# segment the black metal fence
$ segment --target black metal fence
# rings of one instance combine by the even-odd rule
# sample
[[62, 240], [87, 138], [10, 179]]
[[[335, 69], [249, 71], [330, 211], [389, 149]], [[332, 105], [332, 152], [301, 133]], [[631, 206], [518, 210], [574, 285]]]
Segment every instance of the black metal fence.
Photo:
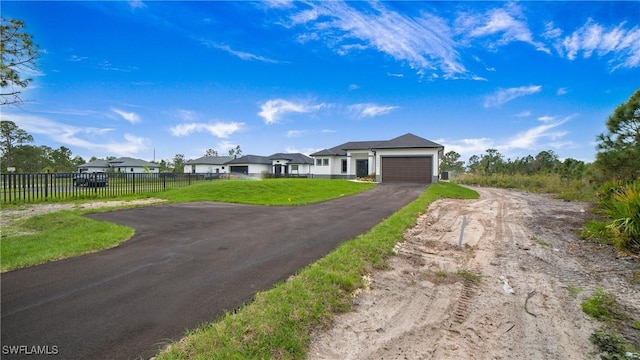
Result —
[[107, 178], [88, 179], [77, 173], [21, 173], [17, 174], [0, 174], [0, 203], [20, 203], [62, 199], [109, 198], [132, 194], [154, 193], [176, 188], [187, 186], [193, 183], [207, 179], [207, 175], [197, 174], [151, 173], [107, 173]]

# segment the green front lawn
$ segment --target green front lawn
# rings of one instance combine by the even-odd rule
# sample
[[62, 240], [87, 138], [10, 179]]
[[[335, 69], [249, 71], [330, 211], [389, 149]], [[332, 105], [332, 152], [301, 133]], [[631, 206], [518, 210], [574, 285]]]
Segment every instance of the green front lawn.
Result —
[[263, 205], [300, 205], [320, 202], [365, 191], [376, 185], [371, 183], [361, 183], [345, 180], [311, 179], [266, 179], [262, 180], [218, 180], [201, 182], [187, 187], [166, 191], [155, 196], [174, 202], [209, 201]]
[[[90, 212], [109, 210], [83, 210], [63, 211], [40, 215], [17, 221], [3, 228], [0, 243], [0, 268], [2, 272], [98, 251], [115, 246], [131, 238], [134, 233], [133, 229], [112, 223], [95, 221], [80, 215]], [[216, 181], [199, 182], [193, 185], [156, 194], [161, 198], [174, 202], [201, 201], [213, 201], [267, 205], [300, 205], [323, 201], [364, 191], [372, 188], [375, 184], [359, 183], [343, 180], [295, 179], [272, 179], [257, 181], [250, 180]]]

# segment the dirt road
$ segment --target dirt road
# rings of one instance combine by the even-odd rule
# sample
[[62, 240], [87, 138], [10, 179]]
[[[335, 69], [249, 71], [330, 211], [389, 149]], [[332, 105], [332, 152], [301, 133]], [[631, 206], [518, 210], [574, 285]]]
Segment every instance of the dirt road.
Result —
[[[640, 319], [640, 286], [629, 281], [632, 272], [640, 270], [640, 262], [632, 258], [621, 258], [610, 248], [593, 245], [577, 239], [576, 232], [590, 212], [585, 203], [560, 201], [548, 196], [499, 189], [477, 188], [481, 196], [479, 200], [441, 200], [434, 203], [397, 247], [398, 255], [391, 260], [389, 270], [371, 274], [369, 288], [356, 297], [354, 311], [338, 316], [332, 328], [313, 334], [309, 359], [594, 359], [598, 357], [589, 337], [598, 325], [581, 311], [581, 302], [599, 287], [615, 295], [617, 301], [632, 319]], [[462, 220], [466, 216], [462, 249], [457, 247]], [[636, 347], [640, 339], [639, 331], [632, 330], [624, 335], [635, 339]]]

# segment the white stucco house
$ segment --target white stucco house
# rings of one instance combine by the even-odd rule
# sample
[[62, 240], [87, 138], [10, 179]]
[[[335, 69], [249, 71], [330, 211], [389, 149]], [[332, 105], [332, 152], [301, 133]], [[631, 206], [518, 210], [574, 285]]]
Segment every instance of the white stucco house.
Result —
[[311, 175], [311, 170], [315, 161], [310, 157], [300, 153], [277, 153], [268, 157], [271, 161], [271, 166], [270, 173], [276, 176], [282, 176], [286, 177], [290, 176], [307, 177]]
[[96, 172], [105, 172], [109, 171], [110, 167], [108, 162], [106, 160], [98, 159], [78, 166], [78, 172], [87, 172], [91, 173]]
[[251, 177], [260, 178], [264, 172], [270, 172], [272, 164], [272, 160], [265, 156], [251, 155], [245, 155], [229, 161], [224, 164], [229, 167], [229, 173], [242, 174]]
[[159, 165], [139, 159], [127, 157], [122, 157], [111, 160], [102, 160], [100, 159], [78, 166], [78, 172], [108, 172], [131, 173], [159, 173]]
[[359, 141], [349, 142], [311, 154], [314, 161], [312, 172], [314, 178], [345, 178], [350, 179], [375, 175], [376, 182], [407, 182], [428, 183], [437, 182], [439, 178], [439, 161], [444, 151], [444, 146], [409, 133], [389, 140], [383, 141]]
[[253, 177], [262, 177], [263, 174], [270, 174], [279, 177], [308, 177], [311, 175], [313, 166], [313, 158], [300, 153], [277, 153], [267, 157], [255, 155], [247, 155], [228, 161], [225, 163], [230, 173], [242, 174]]
[[225, 164], [234, 159], [229, 156], [204, 156], [199, 158], [187, 161], [184, 166], [184, 173], [201, 174], [212, 174], [217, 173], [221, 174], [228, 173], [228, 165]]

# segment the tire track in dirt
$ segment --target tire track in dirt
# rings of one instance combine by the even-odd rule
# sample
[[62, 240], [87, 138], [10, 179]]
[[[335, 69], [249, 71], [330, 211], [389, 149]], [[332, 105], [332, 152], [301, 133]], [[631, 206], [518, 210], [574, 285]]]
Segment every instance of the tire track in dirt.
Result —
[[[598, 359], [588, 338], [596, 326], [581, 311], [580, 304], [591, 291], [600, 287], [624, 296], [621, 302], [625, 306], [637, 309], [640, 302], [640, 287], [634, 287], [624, 280], [624, 270], [640, 268], [636, 260], [632, 265], [577, 239], [575, 233], [589, 213], [585, 203], [560, 201], [546, 195], [531, 194], [500, 189], [477, 188], [481, 196], [478, 200], [441, 199], [433, 203], [396, 247], [398, 255], [389, 260], [390, 270], [372, 273], [372, 287], [355, 298], [354, 312], [338, 316], [333, 327], [313, 334], [308, 359], [552, 359]], [[463, 216], [467, 217], [462, 248], [457, 246]], [[567, 290], [571, 285], [585, 290], [576, 297]], [[479, 283], [472, 281], [471, 275], [476, 274], [481, 279]], [[504, 290], [511, 287], [513, 294]]]

